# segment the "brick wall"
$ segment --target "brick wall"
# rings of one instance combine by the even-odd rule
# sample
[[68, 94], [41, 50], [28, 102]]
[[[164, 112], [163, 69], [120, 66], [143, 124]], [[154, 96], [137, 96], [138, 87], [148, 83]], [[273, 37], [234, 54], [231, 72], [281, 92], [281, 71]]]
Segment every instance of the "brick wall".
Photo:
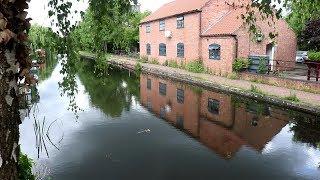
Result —
[[[247, 57], [250, 55], [267, 55], [267, 45], [273, 42], [269, 37], [269, 33], [274, 32], [278, 33], [278, 37], [275, 39], [276, 47], [275, 51], [274, 60], [279, 61], [283, 61], [278, 63], [283, 64], [279, 66], [279, 70], [284, 69], [280, 66], [288, 68], [287, 70], [294, 68], [295, 64], [295, 60], [297, 44], [296, 34], [293, 32], [285, 21], [286, 20], [276, 20], [275, 24], [270, 27], [267, 20], [263, 21], [258, 21], [257, 23], [258, 27], [262, 32], [265, 36], [263, 42], [257, 42], [254, 40], [254, 36], [249, 34], [247, 28], [243, 27], [239, 29], [237, 33], [238, 43], [238, 57]], [[270, 23], [273, 24], [273, 22], [269, 20]], [[276, 63], [273, 64], [276, 65]]]
[[[232, 37], [206, 37], [202, 38], [202, 56], [201, 56], [205, 67], [208, 67], [214, 74], [219, 75], [225, 75], [232, 72], [232, 63], [235, 58], [235, 54], [236, 46], [235, 39]], [[209, 59], [209, 45], [211, 44], [219, 44], [221, 47], [221, 56], [220, 60], [215, 60]]]
[[[165, 60], [171, 60], [175, 59], [181, 61], [189, 61], [199, 59], [200, 27], [200, 13], [191, 13], [193, 14], [188, 14], [184, 16], [184, 28], [177, 29], [177, 21], [176, 17], [169, 18], [165, 19], [165, 26], [166, 26], [165, 30], [168, 30], [172, 32], [172, 38], [165, 38], [165, 31], [159, 31], [159, 21], [155, 21], [150, 23], [151, 27], [151, 32], [146, 34], [146, 24], [142, 24], [140, 27], [140, 54], [146, 57], [146, 44], [149, 43], [151, 44], [151, 53], [150, 58], [157, 58], [161, 64], [165, 62]], [[184, 43], [185, 53], [185, 58], [177, 58], [177, 43]], [[166, 43], [167, 55], [165, 56], [159, 56], [159, 43]]]

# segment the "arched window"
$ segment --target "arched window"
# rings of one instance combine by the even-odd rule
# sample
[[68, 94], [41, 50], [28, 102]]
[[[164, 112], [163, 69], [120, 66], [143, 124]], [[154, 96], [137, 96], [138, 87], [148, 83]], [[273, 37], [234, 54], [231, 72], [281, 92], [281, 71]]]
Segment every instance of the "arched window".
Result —
[[147, 55], [151, 55], [151, 45], [149, 43], [146, 45], [146, 49]]
[[162, 43], [160, 44], [159, 45], [159, 55], [162, 56], [166, 56], [166, 44]]
[[209, 59], [218, 60], [220, 60], [221, 50], [221, 46], [217, 44], [213, 44], [209, 45]]
[[179, 57], [183, 58], [184, 56], [184, 44], [182, 43], [178, 43], [177, 46], [177, 57]]

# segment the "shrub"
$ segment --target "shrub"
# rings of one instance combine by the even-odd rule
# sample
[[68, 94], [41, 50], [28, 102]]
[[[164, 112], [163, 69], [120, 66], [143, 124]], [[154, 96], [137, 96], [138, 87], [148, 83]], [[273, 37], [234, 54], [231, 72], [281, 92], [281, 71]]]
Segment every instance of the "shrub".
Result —
[[140, 62], [136, 63], [135, 68], [135, 73], [138, 75], [140, 75], [142, 71], [142, 67], [140, 63], [138, 63]]
[[249, 60], [245, 58], [238, 58], [234, 60], [233, 65], [233, 71], [238, 72], [244, 71], [243, 70], [248, 68], [250, 63], [249, 64]]
[[251, 85], [251, 89], [250, 90], [251, 92], [259, 94], [263, 94], [263, 93], [257, 86], [253, 85]]
[[320, 63], [320, 52], [316, 52], [310, 51], [308, 53], [308, 59], [312, 61], [319, 61]]
[[190, 72], [198, 73], [202, 73], [206, 70], [205, 69], [203, 65], [203, 62], [200, 60], [196, 60], [194, 61], [193, 61], [189, 63], [186, 64], [186, 70]]
[[297, 94], [291, 93], [290, 94], [290, 95], [284, 98], [287, 100], [294, 102], [300, 102], [300, 99], [295, 95]]
[[268, 70], [267, 63], [266, 59], [262, 58], [261, 58], [259, 62], [258, 71], [259, 74], [266, 74]]
[[147, 63], [148, 61], [148, 56], [140, 56], [139, 62], [143, 63]]
[[18, 165], [18, 173], [19, 179], [28, 180], [34, 180], [35, 178], [35, 177], [32, 173], [32, 167], [34, 163], [32, 159], [28, 158], [27, 155], [20, 153], [20, 155]]
[[165, 66], [168, 66], [168, 60], [167, 60], [161, 65]]
[[179, 68], [179, 66], [177, 62], [178, 61], [173, 60], [169, 60], [168, 62], [168, 66], [174, 68]]
[[229, 79], [236, 80], [234, 79], [239, 79], [239, 75], [238, 74], [233, 72], [233, 73], [227, 75], [227, 78]]
[[158, 59], [154, 58], [152, 58], [150, 62], [150, 64], [154, 64], [159, 65], [159, 63]]

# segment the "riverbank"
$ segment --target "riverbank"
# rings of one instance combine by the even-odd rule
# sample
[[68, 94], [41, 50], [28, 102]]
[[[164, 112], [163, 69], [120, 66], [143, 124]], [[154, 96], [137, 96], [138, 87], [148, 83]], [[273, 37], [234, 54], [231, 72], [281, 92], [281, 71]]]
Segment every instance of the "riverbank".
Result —
[[[258, 83], [244, 80], [234, 79], [230, 79], [226, 77], [216, 76], [208, 74], [198, 73], [194, 73], [181, 69], [173, 68], [165, 66], [158, 65], [145, 63], [140, 63], [142, 72], [159, 76], [203, 87], [207, 89], [229, 93], [231, 93], [268, 102], [268, 103], [276, 105], [285, 106], [291, 109], [296, 110], [303, 111], [314, 114], [320, 114], [320, 94], [318, 94], [281, 87]], [[134, 70], [135, 67], [138, 62], [134, 58], [130, 58], [121, 56], [112, 55], [108, 62], [111, 64], [125, 68]]]

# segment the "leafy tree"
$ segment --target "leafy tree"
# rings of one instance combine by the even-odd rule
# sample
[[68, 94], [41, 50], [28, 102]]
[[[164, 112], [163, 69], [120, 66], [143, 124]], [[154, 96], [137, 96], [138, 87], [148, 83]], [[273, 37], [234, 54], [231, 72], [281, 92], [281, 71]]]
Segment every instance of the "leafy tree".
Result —
[[316, 20], [309, 21], [308, 23], [307, 23], [305, 28], [301, 33], [299, 40], [299, 43], [302, 49], [309, 50], [320, 51], [320, 19]]

